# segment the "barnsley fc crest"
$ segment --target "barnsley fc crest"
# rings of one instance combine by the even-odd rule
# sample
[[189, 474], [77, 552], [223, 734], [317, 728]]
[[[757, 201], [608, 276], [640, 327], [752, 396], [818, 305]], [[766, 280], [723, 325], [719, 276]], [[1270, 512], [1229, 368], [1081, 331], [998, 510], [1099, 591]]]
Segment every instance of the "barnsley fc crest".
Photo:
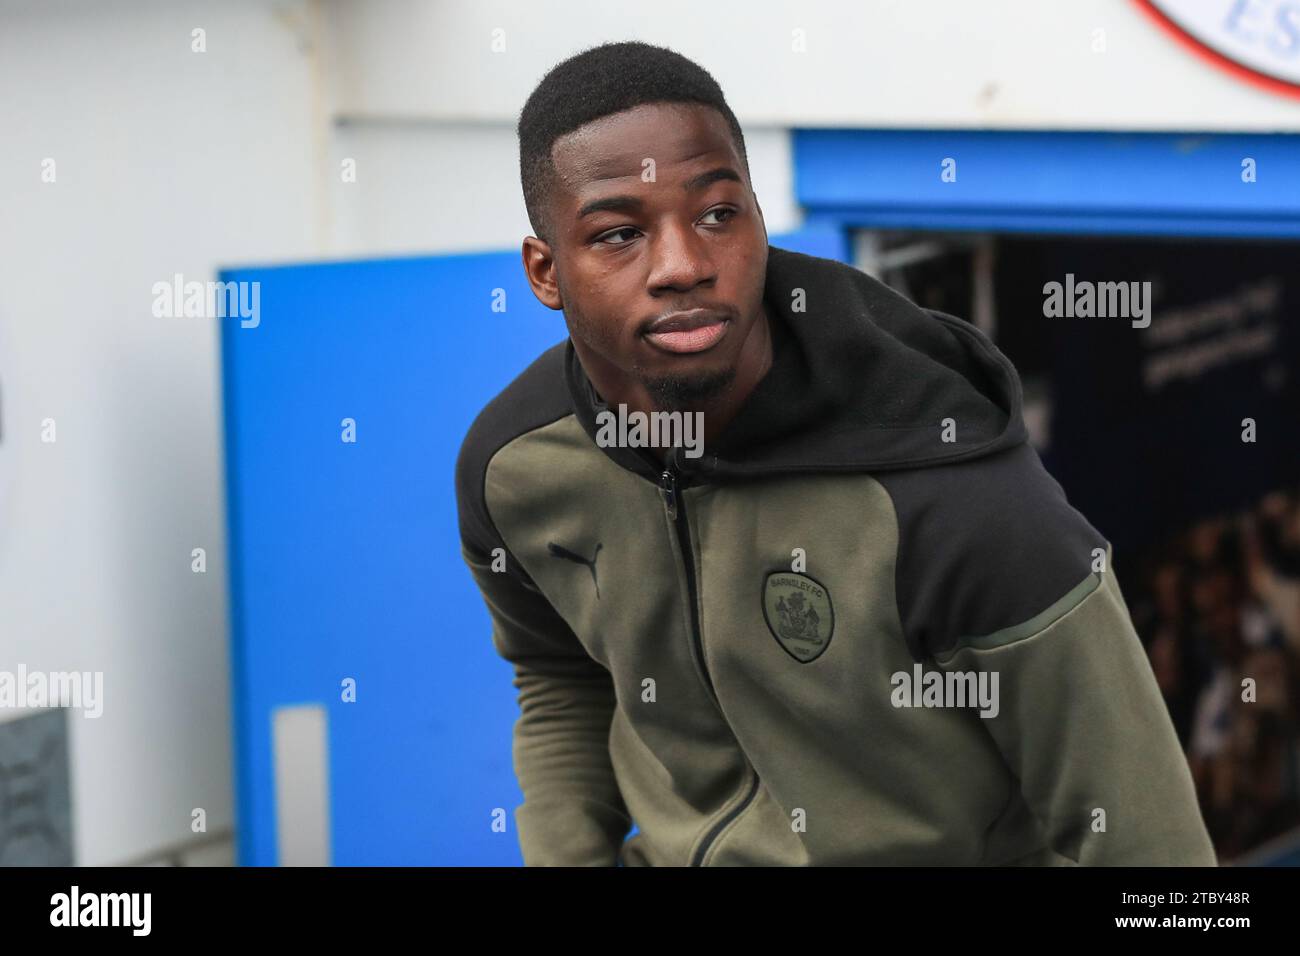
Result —
[[778, 642], [792, 657], [803, 663], [810, 662], [822, 654], [831, 640], [834, 624], [833, 610], [828, 592], [820, 583], [807, 575], [795, 572], [775, 571], [768, 574], [764, 583], [762, 599], [766, 622]]

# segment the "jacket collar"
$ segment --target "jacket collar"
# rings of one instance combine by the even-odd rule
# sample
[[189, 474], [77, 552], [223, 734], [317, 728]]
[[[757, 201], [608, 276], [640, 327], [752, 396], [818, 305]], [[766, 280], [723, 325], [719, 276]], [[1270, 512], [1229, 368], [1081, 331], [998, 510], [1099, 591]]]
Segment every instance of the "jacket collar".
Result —
[[[773, 365], [717, 440], [696, 460], [675, 454], [677, 470], [713, 480], [825, 471], [874, 471], [926, 467], [987, 455], [1027, 441], [1020, 380], [1010, 361], [973, 325], [941, 312], [921, 308], [877, 280], [844, 263], [769, 246], [764, 295], [773, 324]], [[612, 411], [594, 389], [569, 339], [565, 349], [565, 375], [576, 418], [595, 443], [601, 411]], [[622, 466], [652, 479], [664, 470], [648, 448], [602, 447], [602, 451]], [[951, 419], [954, 435], [944, 436], [944, 419]]]

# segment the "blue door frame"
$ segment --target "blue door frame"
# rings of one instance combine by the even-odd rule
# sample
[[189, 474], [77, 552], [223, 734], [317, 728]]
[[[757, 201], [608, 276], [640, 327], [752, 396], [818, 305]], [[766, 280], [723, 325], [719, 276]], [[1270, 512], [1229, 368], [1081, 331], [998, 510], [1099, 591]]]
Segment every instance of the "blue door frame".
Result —
[[[805, 129], [792, 134], [796, 199], [806, 209], [808, 226], [859, 228], [1300, 239], [1300, 134], [1253, 134]], [[1243, 160], [1254, 160], [1255, 182], [1243, 182]], [[948, 182], [941, 175], [948, 159], [956, 175]]]

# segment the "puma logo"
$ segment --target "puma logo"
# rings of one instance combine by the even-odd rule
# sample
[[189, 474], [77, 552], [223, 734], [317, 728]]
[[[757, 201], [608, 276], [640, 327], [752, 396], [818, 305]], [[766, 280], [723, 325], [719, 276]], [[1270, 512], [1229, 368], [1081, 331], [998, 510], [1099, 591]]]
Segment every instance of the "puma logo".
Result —
[[596, 563], [602, 544], [598, 542], [595, 548], [592, 558], [588, 559], [552, 542], [548, 542], [547, 546], [552, 556], [559, 557], [585, 565], [589, 568], [596, 590], [598, 600], [600, 596], [596, 572]]

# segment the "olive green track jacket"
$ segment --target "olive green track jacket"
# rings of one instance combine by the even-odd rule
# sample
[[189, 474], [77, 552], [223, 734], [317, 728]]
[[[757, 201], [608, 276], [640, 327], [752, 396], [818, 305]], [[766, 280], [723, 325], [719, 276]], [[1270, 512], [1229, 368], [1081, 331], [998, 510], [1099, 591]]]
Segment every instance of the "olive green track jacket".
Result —
[[1007, 358], [972, 324], [918, 306], [847, 264], [769, 247], [765, 298], [772, 317], [774, 364], [718, 441], [694, 459], [677, 450], [666, 468], [648, 448], [598, 444], [600, 414], [609, 410], [586, 376], [568, 339], [545, 352], [479, 413], [461, 448], [456, 475], [462, 555], [488, 606], [495, 648], [514, 668], [520, 714], [514, 728], [512, 761], [525, 799], [514, 815], [526, 865], [1215, 865], [1186, 762], [1121, 591], [1109, 542], [1071, 505], [1026, 438], [1019, 377]]

